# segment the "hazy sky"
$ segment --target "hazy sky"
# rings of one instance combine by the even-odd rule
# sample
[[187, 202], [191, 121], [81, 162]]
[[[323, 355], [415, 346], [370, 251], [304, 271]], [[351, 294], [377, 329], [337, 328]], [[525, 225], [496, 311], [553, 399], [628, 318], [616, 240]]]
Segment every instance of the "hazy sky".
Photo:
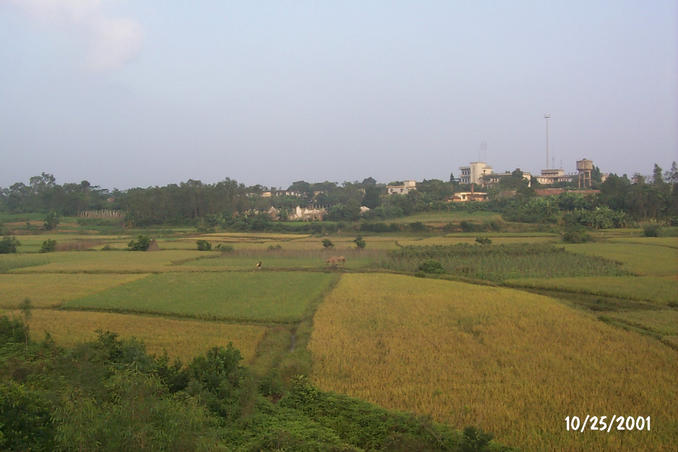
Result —
[[572, 173], [577, 159], [588, 157], [605, 172], [650, 174], [655, 161], [666, 169], [678, 158], [678, 4], [675, 0], [629, 1], [336, 1], [20, 0], [0, 0], [0, 187], [45, 172], [53, 173], [59, 183], [86, 180], [107, 188], [158, 185], [196, 179], [211, 183], [229, 177], [244, 183], [287, 187], [292, 181], [359, 180], [371, 176], [382, 182], [405, 179], [446, 179], [468, 161], [485, 160], [498, 171], [521, 169], [536, 172], [545, 166], [545, 112], [550, 112], [550, 145], [555, 164]]

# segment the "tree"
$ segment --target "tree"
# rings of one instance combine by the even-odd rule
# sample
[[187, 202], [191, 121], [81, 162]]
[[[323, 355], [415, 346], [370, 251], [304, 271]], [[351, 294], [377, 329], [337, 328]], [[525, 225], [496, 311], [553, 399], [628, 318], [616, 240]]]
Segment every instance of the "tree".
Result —
[[371, 209], [378, 207], [380, 204], [380, 198], [381, 190], [379, 186], [373, 185], [368, 185], [365, 189], [365, 193], [362, 199], [362, 205], [363, 205]]
[[40, 249], [39, 252], [42, 253], [52, 252], [55, 251], [56, 244], [56, 240], [50, 239], [46, 239], [48, 240], [43, 241]]
[[44, 222], [44, 229], [47, 230], [52, 230], [56, 229], [56, 228], [59, 223], [59, 218], [56, 212], [54, 211], [50, 211], [48, 215], [45, 217]]
[[15, 237], [5, 236], [0, 242], [0, 254], [17, 253], [17, 247], [21, 244]]

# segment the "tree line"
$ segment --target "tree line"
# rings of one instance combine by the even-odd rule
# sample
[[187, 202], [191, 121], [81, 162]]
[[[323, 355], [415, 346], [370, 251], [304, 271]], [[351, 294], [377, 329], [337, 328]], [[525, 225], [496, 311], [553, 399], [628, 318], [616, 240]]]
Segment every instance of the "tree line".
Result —
[[[121, 190], [109, 190], [87, 182], [57, 184], [54, 176], [46, 173], [30, 178], [28, 185], [18, 182], [7, 188], [0, 188], [0, 211], [10, 213], [56, 213], [62, 216], [77, 216], [83, 211], [106, 209], [124, 211], [127, 225], [142, 226], [162, 224], [197, 224], [206, 222], [218, 225], [239, 224], [243, 222], [262, 222], [255, 218], [274, 206], [279, 212], [281, 219], [286, 219], [296, 207], [316, 206], [327, 210], [326, 220], [353, 222], [361, 218], [381, 220], [422, 212], [463, 208], [490, 210], [506, 213], [509, 220], [543, 222], [544, 217], [553, 218], [555, 201], [535, 201], [537, 183], [528, 184], [519, 169], [499, 179], [499, 183], [489, 189], [491, 202], [461, 207], [448, 202], [454, 192], [470, 190], [469, 186], [459, 185], [452, 176], [450, 182], [434, 179], [417, 182], [417, 189], [402, 195], [387, 195], [387, 186], [370, 177], [361, 181], [339, 183], [295, 181], [287, 190], [271, 191], [270, 196], [262, 196], [269, 189], [260, 185], [248, 186], [228, 178], [212, 184], [190, 179], [178, 184]], [[558, 199], [556, 209], [566, 211], [606, 208], [616, 212], [622, 212], [634, 221], [654, 220], [667, 221], [678, 216], [678, 168], [674, 162], [670, 170], [665, 172], [656, 164], [651, 178], [610, 174], [604, 182], [596, 180], [599, 194], [587, 196], [568, 193]], [[368, 212], [361, 212], [361, 206], [369, 208]], [[535, 215], [542, 220], [529, 219]]]

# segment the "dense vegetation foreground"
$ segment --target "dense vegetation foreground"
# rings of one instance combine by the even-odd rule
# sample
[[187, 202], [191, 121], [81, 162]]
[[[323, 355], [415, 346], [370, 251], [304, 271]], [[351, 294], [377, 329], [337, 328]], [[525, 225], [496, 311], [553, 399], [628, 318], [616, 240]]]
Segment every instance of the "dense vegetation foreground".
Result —
[[284, 395], [273, 380], [258, 380], [242, 365], [240, 352], [231, 346], [213, 348], [184, 366], [177, 362], [170, 364], [166, 356], [157, 357], [147, 354], [142, 343], [135, 340], [121, 340], [113, 333], [101, 332], [96, 340], [67, 349], [59, 348], [48, 336], [41, 342], [32, 341], [23, 321], [0, 316], [0, 446], [1, 450], [34, 451], [70, 450], [165, 450], [176, 451], [199, 450], [486, 450], [507, 450], [490, 441], [490, 436], [470, 427], [463, 432], [411, 415], [391, 412], [345, 396], [319, 391], [303, 378], [298, 378]]

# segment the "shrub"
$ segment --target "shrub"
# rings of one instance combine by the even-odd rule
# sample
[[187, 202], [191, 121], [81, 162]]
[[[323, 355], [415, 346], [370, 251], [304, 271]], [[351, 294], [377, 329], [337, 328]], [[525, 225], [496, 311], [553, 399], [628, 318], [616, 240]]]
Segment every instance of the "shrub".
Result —
[[480, 244], [483, 245], [488, 245], [492, 243], [492, 241], [490, 238], [486, 237], [476, 237], [475, 241]]
[[362, 236], [355, 237], [357, 238], [352, 241], [355, 242], [357, 248], [362, 249], [364, 249], [366, 245], [366, 243]]
[[196, 240], [197, 248], [200, 251], [209, 251], [213, 248], [210, 242], [206, 240]]
[[44, 241], [43, 240], [41, 247], [39, 251], [41, 253], [51, 252], [55, 251], [56, 245], [56, 240], [48, 239]]
[[419, 265], [418, 270], [425, 273], [432, 273], [439, 274], [444, 273], [444, 269], [441, 263], [435, 260], [430, 259], [423, 262]]
[[131, 240], [128, 245], [128, 249], [131, 251], [147, 251], [151, 243], [151, 239], [147, 236], [143, 235], [138, 235], [136, 240]]
[[325, 249], [329, 249], [334, 247], [334, 245], [332, 241], [328, 239], [323, 239], [321, 243]]
[[409, 227], [412, 232], [422, 232], [426, 230], [426, 226], [421, 222], [414, 222], [409, 224]]
[[221, 243], [220, 243], [214, 248], [224, 253], [229, 253], [234, 251], [234, 249], [232, 245], [225, 244]]
[[648, 224], [643, 226], [643, 235], [646, 237], [657, 237], [660, 235], [661, 229], [658, 224]]
[[591, 241], [592, 237], [587, 233], [585, 229], [572, 229], [565, 232], [562, 237], [563, 241], [569, 243], [582, 243]]

